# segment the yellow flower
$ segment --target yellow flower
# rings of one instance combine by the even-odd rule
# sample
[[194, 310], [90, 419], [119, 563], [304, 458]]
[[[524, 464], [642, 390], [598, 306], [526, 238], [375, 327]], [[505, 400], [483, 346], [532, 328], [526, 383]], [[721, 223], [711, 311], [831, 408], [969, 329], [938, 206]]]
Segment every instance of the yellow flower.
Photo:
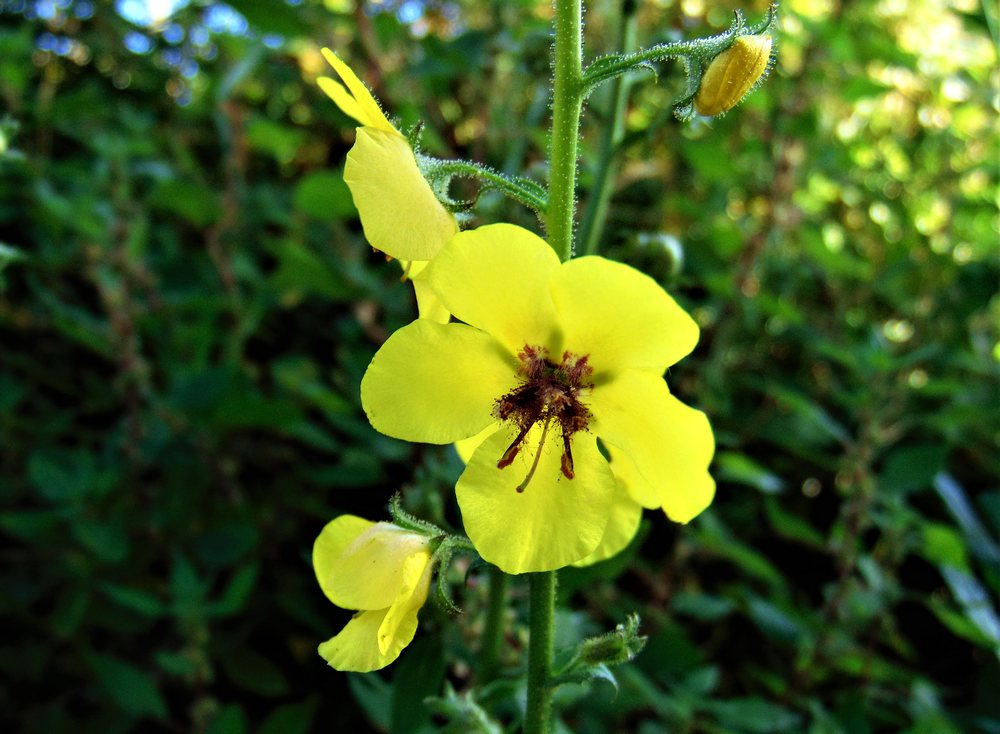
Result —
[[[383, 433], [405, 440], [444, 444], [474, 437], [479, 441], [456, 487], [466, 531], [483, 558], [509, 573], [552, 570], [598, 554], [616, 552], [634, 535], [639, 507], [661, 508], [674, 520], [687, 523], [711, 502], [715, 485], [707, 470], [714, 450], [714, 438], [705, 415], [674, 399], [663, 380], [663, 371], [690, 352], [698, 340], [698, 326], [652, 279], [625, 265], [594, 256], [562, 263], [543, 240], [516, 225], [496, 224], [457, 234], [428, 267], [428, 281], [448, 311], [464, 323], [440, 324], [421, 319], [395, 332], [376, 354], [361, 384], [362, 401], [372, 425]], [[601, 542], [611, 522], [613, 534], [606, 546]], [[597, 440], [615, 463], [614, 474]], [[615, 496], [621, 485], [627, 496]]]
[[374, 523], [353, 515], [343, 515], [327, 524], [314, 544], [313, 555], [314, 570], [322, 590], [333, 603], [343, 608], [359, 610], [340, 633], [318, 647], [319, 654], [333, 667], [342, 671], [367, 672], [380, 669], [393, 662], [415, 635], [418, 612], [427, 599], [432, 571], [431, 552], [427, 537], [384, 522]]
[[423, 267], [458, 230], [455, 218], [439, 201], [420, 171], [413, 151], [408, 141], [389, 121], [369, 91], [349, 67], [327, 48], [321, 51], [344, 84], [328, 77], [320, 77], [316, 82], [343, 112], [360, 123], [355, 143], [347, 157], [344, 177], [359, 213], [365, 235], [372, 247], [402, 261], [404, 271], [414, 283], [421, 317], [446, 322], [449, 318], [429, 289], [420, 283], [419, 274]]

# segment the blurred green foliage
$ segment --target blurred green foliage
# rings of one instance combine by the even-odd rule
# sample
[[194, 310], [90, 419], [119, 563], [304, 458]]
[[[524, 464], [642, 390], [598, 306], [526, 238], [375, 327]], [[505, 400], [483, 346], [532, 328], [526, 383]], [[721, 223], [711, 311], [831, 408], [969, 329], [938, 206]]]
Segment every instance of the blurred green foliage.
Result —
[[[346, 0], [181, 3], [171, 18], [141, 17], [142, 3], [3, 1], [0, 19], [0, 527], [4, 540], [1, 607], [9, 632], [0, 650], [0, 724], [6, 732], [198, 731], [213, 734], [438, 730], [424, 699], [440, 695], [434, 709], [482, 721], [480, 705], [503, 723], [519, 705], [517, 683], [505, 678], [469, 696], [484, 605], [484, 573], [471, 568], [457, 619], [428, 607], [416, 642], [385, 675], [345, 676], [328, 669], [314, 651], [346, 618], [323, 599], [308, 564], [312, 541], [326, 521], [343, 511], [380, 519], [391, 493], [404, 486], [407, 506], [435, 522], [458, 521], [449, 487], [461, 467], [449, 449], [408, 446], [370, 429], [358, 404], [359, 379], [381, 339], [416, 313], [396, 268], [366, 247], [339, 171], [354, 127], [315, 87], [321, 44], [338, 48], [407, 127], [425, 121], [423, 141], [433, 155], [470, 158], [543, 180], [550, 6], [547, 0], [353, 3]], [[641, 613], [650, 642], [636, 663], [617, 670], [618, 684], [560, 688], [566, 732], [808, 732], [812, 734], [1000, 732], [1000, 550], [998, 272], [995, 7], [970, 0], [790, 1], [784, 5], [778, 67], [764, 88], [723, 119], [680, 126], [668, 114], [679, 76], [669, 67], [635, 85], [604, 251], [654, 273], [694, 313], [704, 329], [699, 349], [669, 375], [673, 391], [710, 414], [718, 439], [718, 499], [710, 511], [685, 528], [650, 515], [640, 540], [619, 559], [562, 574], [559, 638], [566, 646]], [[640, 2], [640, 39], [645, 44], [725, 27], [735, 3]], [[615, 0], [588, 2], [588, 53], [612, 50], [620, 7]], [[592, 179], [606, 95], [597, 93], [585, 122], [581, 199]], [[469, 222], [505, 220], [538, 227], [530, 213], [487, 194]], [[524, 587], [515, 582], [505, 660], [515, 666], [524, 649]]]

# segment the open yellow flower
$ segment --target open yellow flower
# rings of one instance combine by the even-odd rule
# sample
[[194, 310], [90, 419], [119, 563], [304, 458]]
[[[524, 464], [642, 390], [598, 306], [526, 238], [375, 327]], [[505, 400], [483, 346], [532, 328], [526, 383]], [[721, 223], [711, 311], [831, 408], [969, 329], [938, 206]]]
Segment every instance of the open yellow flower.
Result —
[[[498, 224], [456, 234], [427, 269], [429, 283], [448, 311], [464, 323], [441, 324], [421, 319], [395, 332], [376, 354], [361, 384], [362, 403], [374, 428], [404, 440], [443, 444], [478, 436], [480, 440], [455, 488], [467, 533], [483, 558], [509, 573], [551, 570], [624, 545], [634, 532], [639, 507], [662, 508], [674, 521], [687, 522], [711, 503], [715, 485], [707, 470], [715, 447], [707, 417], [672, 397], [662, 377], [664, 371], [692, 350], [698, 339], [698, 326], [652, 279], [625, 265], [593, 256], [562, 263], [542, 239], [514, 225]], [[614, 543], [601, 546], [612, 515], [620, 526]], [[597, 438], [616, 466], [613, 474]], [[615, 495], [621, 485], [628, 496]]]
[[375, 523], [353, 515], [343, 515], [327, 524], [315, 542], [313, 552], [314, 569], [322, 590], [333, 603], [343, 608], [359, 610], [340, 633], [319, 646], [318, 652], [332, 667], [342, 671], [367, 672], [380, 669], [393, 662], [415, 635], [418, 611], [427, 600], [432, 571], [431, 552], [427, 537], [384, 522]]
[[344, 84], [328, 77], [320, 77], [316, 82], [345, 114], [359, 122], [356, 141], [347, 157], [344, 177], [359, 213], [365, 235], [372, 247], [402, 261], [404, 270], [414, 283], [421, 317], [446, 322], [448, 317], [419, 275], [424, 266], [459, 229], [455, 218], [440, 202], [419, 169], [414, 153], [407, 139], [391, 124], [375, 99], [353, 71], [330, 50], [324, 48], [322, 52]]

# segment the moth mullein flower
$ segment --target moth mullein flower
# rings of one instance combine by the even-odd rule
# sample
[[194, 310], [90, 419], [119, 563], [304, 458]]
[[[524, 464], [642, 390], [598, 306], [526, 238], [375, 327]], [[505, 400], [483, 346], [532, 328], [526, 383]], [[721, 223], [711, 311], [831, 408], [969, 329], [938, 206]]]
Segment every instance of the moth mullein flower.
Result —
[[730, 110], [746, 97], [750, 90], [763, 81], [771, 65], [773, 40], [769, 33], [738, 36], [730, 46], [711, 61], [702, 77], [700, 86], [694, 98], [694, 108], [700, 115], [711, 116], [722, 114]]
[[439, 201], [421, 172], [409, 142], [388, 119], [375, 99], [353, 71], [329, 49], [322, 49], [323, 54], [344, 84], [328, 77], [319, 77], [317, 83], [344, 113], [358, 122], [356, 142], [347, 156], [344, 177], [358, 211], [366, 238], [373, 248], [401, 261], [405, 276], [413, 281], [421, 317], [445, 321], [448, 317], [429, 289], [422, 283], [420, 274], [424, 266], [459, 229], [455, 218]]
[[332, 667], [342, 671], [367, 672], [380, 669], [393, 662], [415, 635], [419, 610], [427, 600], [432, 572], [432, 551], [427, 537], [385, 522], [376, 523], [351, 515], [343, 515], [327, 524], [315, 542], [313, 550], [313, 566], [322, 591], [336, 606], [358, 611], [340, 633], [319, 646], [318, 652]]
[[[707, 417], [672, 397], [661, 375], [692, 350], [698, 339], [698, 326], [654, 280], [630, 267], [598, 257], [583, 257], [562, 263], [544, 240], [519, 227], [499, 223], [457, 234], [428, 266], [428, 283], [458, 322], [443, 324], [420, 319], [394, 333], [374, 356], [361, 384], [362, 403], [374, 428], [388, 435], [411, 441], [444, 444], [474, 438], [478, 442], [455, 488], [467, 534], [483, 558], [508, 573], [553, 570], [585, 559], [592, 554], [620, 550], [634, 534], [640, 507], [661, 508], [674, 520], [687, 523], [711, 502], [715, 485], [707, 470], [715, 447]], [[618, 526], [606, 549], [601, 545], [613, 514]]]

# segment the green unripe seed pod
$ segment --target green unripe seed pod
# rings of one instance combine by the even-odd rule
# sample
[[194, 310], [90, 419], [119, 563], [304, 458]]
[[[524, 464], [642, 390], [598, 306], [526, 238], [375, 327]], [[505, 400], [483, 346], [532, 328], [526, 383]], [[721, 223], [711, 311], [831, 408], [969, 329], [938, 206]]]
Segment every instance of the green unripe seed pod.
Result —
[[705, 116], [715, 116], [734, 108], [767, 71], [772, 47], [772, 37], [767, 33], [760, 35], [748, 35], [738, 37], [731, 46], [713, 59], [702, 78], [701, 84], [694, 100], [695, 111]]

